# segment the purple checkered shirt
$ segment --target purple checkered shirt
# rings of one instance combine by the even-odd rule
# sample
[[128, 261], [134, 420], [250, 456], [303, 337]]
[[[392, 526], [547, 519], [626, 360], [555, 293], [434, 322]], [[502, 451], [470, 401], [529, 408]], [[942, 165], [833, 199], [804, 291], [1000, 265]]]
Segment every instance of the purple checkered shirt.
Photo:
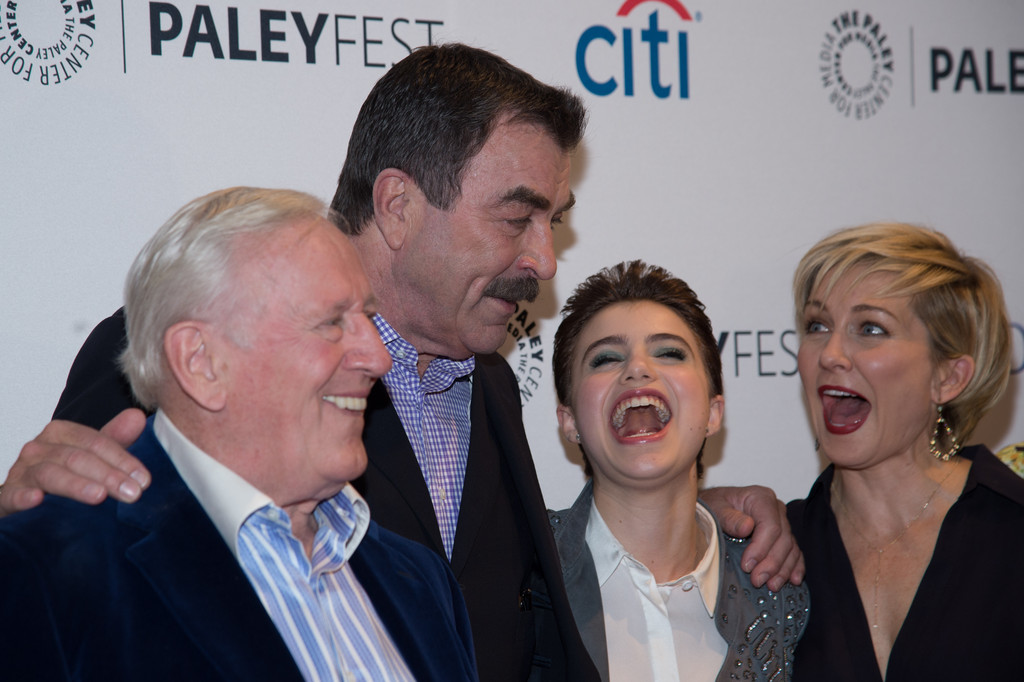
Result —
[[474, 357], [461, 361], [439, 358], [432, 361], [421, 379], [417, 367], [418, 354], [415, 348], [400, 336], [379, 314], [373, 320], [393, 362], [392, 368], [382, 379], [411, 444], [431, 498], [446, 554], [450, 560], [455, 537], [468, 455], [470, 436], [470, 408], [472, 384], [469, 378], [475, 366]]

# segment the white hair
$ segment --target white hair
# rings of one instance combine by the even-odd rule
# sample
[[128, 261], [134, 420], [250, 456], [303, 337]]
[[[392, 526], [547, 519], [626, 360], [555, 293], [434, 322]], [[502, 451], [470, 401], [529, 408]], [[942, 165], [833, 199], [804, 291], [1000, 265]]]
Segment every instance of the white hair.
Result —
[[267, 235], [298, 220], [326, 216], [325, 203], [309, 194], [288, 190], [236, 187], [214, 192], [194, 200], [182, 207], [159, 229], [138, 254], [127, 276], [124, 291], [128, 344], [118, 360], [138, 401], [150, 410], [156, 406], [159, 389], [166, 382], [163, 344], [164, 334], [173, 324], [188, 319], [200, 319], [217, 304], [232, 306], [234, 297], [241, 293], [233, 285], [232, 257], [239, 249], [239, 237]]

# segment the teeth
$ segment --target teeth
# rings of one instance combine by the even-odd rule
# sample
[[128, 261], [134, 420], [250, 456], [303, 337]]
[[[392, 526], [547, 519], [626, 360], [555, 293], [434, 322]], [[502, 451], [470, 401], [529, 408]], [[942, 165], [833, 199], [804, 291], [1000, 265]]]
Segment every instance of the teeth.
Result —
[[860, 397], [853, 393], [832, 389], [827, 389], [823, 391], [823, 394], [833, 397], [851, 397], [853, 398]]
[[651, 406], [655, 407], [660, 421], [663, 425], [669, 421], [671, 414], [664, 402], [655, 396], [640, 396], [624, 400], [617, 405], [614, 412], [612, 420], [612, 426], [617, 429], [623, 425], [625, 418], [625, 413], [628, 409], [638, 407]]
[[365, 411], [367, 402], [366, 398], [362, 398], [349, 396], [324, 396], [323, 400], [332, 404], [341, 409], [356, 411]]

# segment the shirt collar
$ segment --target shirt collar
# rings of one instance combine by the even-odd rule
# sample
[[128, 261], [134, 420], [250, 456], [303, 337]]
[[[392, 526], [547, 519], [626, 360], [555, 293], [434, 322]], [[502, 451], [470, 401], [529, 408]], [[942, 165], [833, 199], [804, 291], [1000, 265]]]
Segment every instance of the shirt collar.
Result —
[[[238, 533], [243, 523], [255, 512], [267, 506], [276, 506], [271, 499], [238, 474], [203, 451], [180, 432], [166, 414], [158, 410], [154, 419], [154, 432], [179, 474], [211, 520], [237, 560], [238, 556]], [[345, 556], [349, 558], [364, 536], [370, 520], [369, 506], [350, 484], [346, 484], [336, 497], [321, 503], [314, 514], [321, 523], [325, 513], [329, 522], [338, 517], [346, 519], [346, 524], [354, 527], [345, 542]]]
[[[697, 527], [704, 535], [707, 542], [707, 549], [694, 571], [673, 581], [660, 585], [670, 587], [689, 581], [695, 583], [700, 592], [704, 606], [709, 617], [714, 617], [718, 594], [719, 578], [719, 549], [717, 524], [712, 514], [699, 503], [696, 508]], [[624, 560], [629, 560], [639, 566], [643, 566], [641, 562], [631, 555], [614, 536], [601, 516], [595, 504], [592, 503], [586, 533], [586, 541], [593, 558], [598, 584], [603, 586]]]
[[[418, 364], [418, 352], [413, 345], [400, 336], [381, 315], [377, 314], [372, 318], [379, 334], [393, 361], [392, 368], [383, 379], [386, 386], [392, 377], [399, 373], [409, 376], [419, 377]], [[475, 357], [471, 356], [464, 360], [454, 360], [440, 356], [432, 361], [421, 379], [425, 389], [432, 392], [446, 390], [454, 381], [470, 375], [475, 367]]]
[[351, 484], [348, 484], [335, 496], [320, 503], [315, 510], [315, 516], [321, 529], [318, 533], [327, 528], [339, 534], [344, 544], [342, 555], [346, 562], [356, 550], [367, 531], [370, 520], [370, 510], [366, 502]]

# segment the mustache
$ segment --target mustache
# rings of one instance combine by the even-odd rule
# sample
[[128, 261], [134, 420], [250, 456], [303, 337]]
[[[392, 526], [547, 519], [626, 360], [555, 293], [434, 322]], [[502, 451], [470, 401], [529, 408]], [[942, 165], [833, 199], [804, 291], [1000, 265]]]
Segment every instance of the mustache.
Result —
[[511, 302], [524, 301], [533, 302], [539, 294], [539, 282], [534, 277], [521, 277], [519, 278], [497, 278], [487, 285], [483, 292], [485, 296], [497, 298]]

